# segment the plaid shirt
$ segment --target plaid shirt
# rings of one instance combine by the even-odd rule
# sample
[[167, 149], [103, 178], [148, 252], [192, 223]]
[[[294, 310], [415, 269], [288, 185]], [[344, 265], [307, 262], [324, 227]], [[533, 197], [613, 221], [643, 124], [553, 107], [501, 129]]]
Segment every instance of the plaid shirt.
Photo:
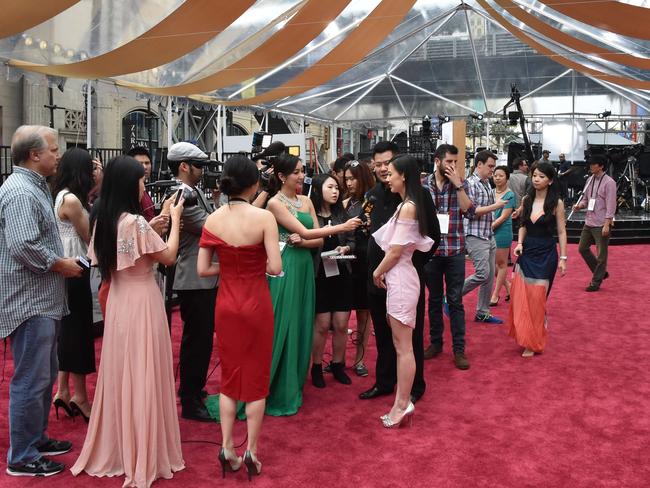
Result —
[[[465, 251], [465, 235], [463, 225], [463, 213], [458, 202], [457, 191], [454, 185], [449, 182], [444, 183], [441, 191], [439, 190], [435, 179], [435, 174], [430, 174], [425, 181], [424, 187], [430, 192], [438, 214], [449, 214], [449, 227], [447, 235], [441, 235], [440, 243], [434, 255], [446, 257], [454, 256]], [[466, 215], [473, 215], [472, 207], [467, 211]], [[465, 191], [468, 191], [467, 180], [463, 184]]]
[[[472, 203], [473, 208], [491, 205], [495, 203], [494, 193], [488, 183], [481, 180], [475, 172], [466, 181], [468, 188], [468, 195]], [[473, 236], [485, 240], [490, 240], [493, 236], [492, 226], [493, 218], [493, 212], [489, 212], [479, 217], [473, 213], [470, 215], [465, 215], [465, 236]]]
[[50, 269], [56, 260], [63, 256], [63, 248], [54, 214], [52, 198], [48, 186], [44, 177], [35, 172], [15, 165], [12, 173], [0, 188], [0, 286], [2, 290], [0, 297], [0, 338], [6, 338], [25, 321], [33, 317], [40, 316], [58, 320], [68, 312], [66, 302], [64, 278], [62, 274], [51, 272]]

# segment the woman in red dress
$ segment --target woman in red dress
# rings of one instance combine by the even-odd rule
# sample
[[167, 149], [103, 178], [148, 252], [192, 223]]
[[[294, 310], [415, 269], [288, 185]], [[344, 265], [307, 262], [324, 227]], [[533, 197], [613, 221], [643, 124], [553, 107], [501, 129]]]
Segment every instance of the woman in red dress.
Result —
[[[223, 445], [219, 457], [224, 478], [226, 470], [237, 471], [244, 462], [250, 477], [261, 472], [261, 464], [257, 458], [257, 444], [265, 408], [265, 401], [269, 391], [274, 319], [270, 293], [265, 273], [276, 275], [281, 273], [282, 264], [279, 246], [279, 236], [276, 221], [271, 213], [250, 205], [258, 186], [259, 173], [255, 164], [244, 156], [236, 155], [226, 162], [220, 185], [222, 193], [228, 196], [228, 204], [215, 211], [206, 221], [201, 240], [197, 266], [200, 277], [220, 274], [221, 278], [215, 312], [215, 328], [217, 335], [217, 348], [221, 363], [221, 390], [219, 406]], [[238, 400], [246, 403], [248, 443], [244, 458], [238, 457], [233, 446], [232, 432]], [[220, 263], [212, 262], [215, 250]]]

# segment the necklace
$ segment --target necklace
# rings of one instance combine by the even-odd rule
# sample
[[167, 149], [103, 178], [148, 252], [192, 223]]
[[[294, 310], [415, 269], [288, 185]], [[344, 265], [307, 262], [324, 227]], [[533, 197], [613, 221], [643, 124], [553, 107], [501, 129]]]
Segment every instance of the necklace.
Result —
[[231, 197], [233, 198], [229, 198], [228, 203], [229, 205], [238, 204], [249, 204], [249, 201], [243, 198], [237, 197]]
[[285, 203], [297, 209], [302, 207], [302, 201], [297, 196], [294, 201], [285, 195], [280, 191], [277, 195], [279, 196], [280, 200], [281, 200]]

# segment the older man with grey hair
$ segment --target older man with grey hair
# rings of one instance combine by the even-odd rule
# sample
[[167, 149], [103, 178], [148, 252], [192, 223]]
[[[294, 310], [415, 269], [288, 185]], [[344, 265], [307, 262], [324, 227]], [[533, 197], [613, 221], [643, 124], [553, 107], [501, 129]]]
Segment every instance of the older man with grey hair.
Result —
[[57, 332], [60, 320], [67, 312], [64, 278], [81, 276], [82, 269], [74, 258], [63, 258], [63, 249], [54, 215], [52, 197], [45, 178], [56, 173], [59, 158], [58, 135], [55, 130], [42, 126], [20, 126], [12, 138], [11, 149], [14, 166], [13, 172], [0, 188], [0, 286], [4, 292], [0, 295], [0, 338], [10, 337], [14, 368], [9, 390], [9, 419], [10, 439], [7, 473], [13, 476], [49, 476], [63, 471], [64, 465], [44, 457], [67, 453], [72, 447], [71, 442], [49, 439], [46, 434], [53, 385], [57, 377], [58, 365], [56, 347]]

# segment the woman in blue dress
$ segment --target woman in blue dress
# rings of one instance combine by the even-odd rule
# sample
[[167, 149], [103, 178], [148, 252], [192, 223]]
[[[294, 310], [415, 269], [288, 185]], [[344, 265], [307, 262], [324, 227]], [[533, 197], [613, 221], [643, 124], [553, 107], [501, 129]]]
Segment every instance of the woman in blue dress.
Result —
[[507, 201], [505, 206], [495, 211], [492, 226], [496, 243], [496, 265], [497, 275], [494, 288], [490, 302], [490, 306], [495, 306], [498, 304], [500, 291], [504, 285], [506, 289], [506, 301], [510, 301], [510, 283], [507, 279], [508, 258], [510, 251], [513, 238], [512, 217], [511, 217], [515, 207], [515, 195], [507, 186], [510, 173], [506, 166], [500, 166], [495, 169], [493, 177], [495, 185], [495, 201], [503, 200]]

